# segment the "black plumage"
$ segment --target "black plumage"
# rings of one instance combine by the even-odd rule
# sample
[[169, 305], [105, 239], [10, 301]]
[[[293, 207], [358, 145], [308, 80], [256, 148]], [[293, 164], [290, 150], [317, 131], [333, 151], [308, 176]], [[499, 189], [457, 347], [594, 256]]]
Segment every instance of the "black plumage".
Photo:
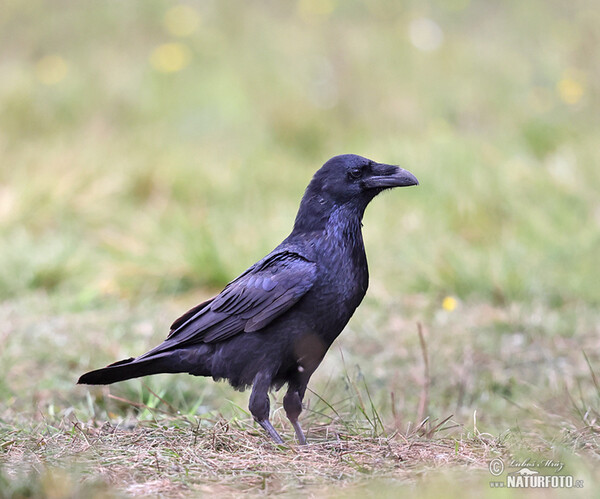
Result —
[[418, 181], [410, 172], [391, 165], [381, 164], [356, 155], [340, 155], [329, 160], [316, 173], [305, 191], [291, 234], [274, 250], [227, 285], [221, 293], [193, 308], [174, 322], [166, 341], [141, 356], [124, 360], [82, 375], [78, 384], [106, 384], [151, 374], [185, 372], [196, 375], [228, 380], [232, 386], [242, 389], [252, 385], [249, 407], [254, 417], [276, 442], [283, 442], [269, 421], [269, 389], [289, 385], [283, 403], [300, 443], [306, 442], [298, 421], [307, 384], [329, 347], [345, 326], [365, 295], [368, 284], [368, 270], [361, 229], [364, 210], [370, 201], [383, 190], [395, 187], [417, 185]]

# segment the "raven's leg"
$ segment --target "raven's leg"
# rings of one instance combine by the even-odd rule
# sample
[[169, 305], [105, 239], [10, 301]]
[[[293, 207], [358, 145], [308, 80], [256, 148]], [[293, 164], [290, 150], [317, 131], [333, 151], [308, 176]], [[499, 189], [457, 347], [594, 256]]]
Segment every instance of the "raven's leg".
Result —
[[299, 444], [304, 446], [306, 443], [306, 439], [298, 420], [298, 418], [302, 410], [302, 403], [298, 391], [294, 388], [290, 386], [283, 400], [284, 409], [289, 420], [294, 428]]
[[302, 429], [298, 421], [298, 418], [302, 410], [302, 400], [304, 396], [308, 381], [307, 377], [298, 383], [290, 383], [288, 386], [288, 390], [283, 400], [284, 409], [289, 420], [294, 428], [298, 441], [300, 445], [306, 445], [306, 439]]
[[255, 419], [276, 443], [282, 444], [283, 440], [269, 421], [269, 415], [270, 405], [268, 393], [271, 383], [271, 377], [264, 373], [258, 373], [254, 379], [252, 391], [249, 402], [249, 409]]

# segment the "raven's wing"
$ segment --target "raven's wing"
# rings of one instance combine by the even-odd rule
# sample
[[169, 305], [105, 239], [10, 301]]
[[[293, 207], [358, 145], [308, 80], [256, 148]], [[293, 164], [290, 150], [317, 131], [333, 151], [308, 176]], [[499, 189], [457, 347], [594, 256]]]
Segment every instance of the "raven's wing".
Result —
[[316, 264], [296, 253], [288, 251], [282, 251], [270, 255], [253, 266], [233, 281], [218, 295], [192, 309], [174, 322], [167, 338], [163, 343], [141, 357], [190, 344], [219, 342], [240, 333], [257, 331], [263, 328], [298, 302], [312, 286], [316, 277]]
[[170, 330], [169, 337], [172, 332], [180, 328], [183, 324], [187, 322], [191, 319], [200, 311], [211, 303], [214, 299], [214, 297], [205, 301], [194, 307], [181, 316], [172, 323]]

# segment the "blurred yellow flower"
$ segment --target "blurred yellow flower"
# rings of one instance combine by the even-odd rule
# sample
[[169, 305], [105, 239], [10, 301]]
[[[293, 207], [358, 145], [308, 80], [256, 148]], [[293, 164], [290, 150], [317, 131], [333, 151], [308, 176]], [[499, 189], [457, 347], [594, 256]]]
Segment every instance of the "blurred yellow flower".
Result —
[[196, 9], [188, 5], [179, 5], [174, 7], [173, 7], [166, 12], [164, 21], [167, 31], [174, 36], [181, 37], [189, 36], [196, 31], [200, 23], [200, 17]]
[[442, 308], [447, 311], [452, 311], [456, 309], [457, 305], [458, 304], [457, 299], [452, 296], [447, 296], [443, 299], [442, 304]]
[[35, 67], [35, 73], [40, 82], [46, 85], [53, 85], [58, 83], [64, 79], [68, 72], [68, 64], [60, 55], [48, 55], [38, 60]]
[[317, 22], [326, 18], [335, 10], [336, 5], [334, 0], [299, 0], [297, 4], [297, 10], [300, 17], [307, 22]]
[[117, 295], [121, 292], [118, 283], [114, 279], [106, 277], [99, 281], [97, 285], [97, 289], [104, 295]]
[[566, 75], [557, 83], [557, 91], [561, 99], [568, 104], [575, 104], [580, 101], [584, 93], [583, 83], [575, 77]]
[[153, 67], [158, 71], [168, 73], [179, 71], [188, 65], [191, 59], [191, 53], [189, 49], [186, 45], [179, 43], [167, 43], [156, 47], [150, 57], [150, 61]]

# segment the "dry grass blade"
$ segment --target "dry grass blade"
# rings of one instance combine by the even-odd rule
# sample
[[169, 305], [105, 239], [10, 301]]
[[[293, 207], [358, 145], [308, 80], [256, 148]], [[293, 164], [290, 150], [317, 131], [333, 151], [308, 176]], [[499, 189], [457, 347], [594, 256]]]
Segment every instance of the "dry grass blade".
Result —
[[586, 350], [582, 350], [583, 355], [590, 372], [591, 377], [595, 388], [598, 395], [600, 398], [600, 384], [589, 359], [585, 351]]
[[125, 403], [131, 406], [145, 409], [149, 411], [153, 411], [161, 413], [165, 415], [172, 415], [172, 413], [158, 408], [154, 408], [147, 405], [143, 403], [137, 402], [132, 401], [121, 397], [116, 396], [112, 394], [108, 393], [108, 398], [121, 402]]
[[423, 360], [423, 366], [424, 372], [421, 393], [419, 399], [417, 414], [417, 421], [423, 421], [427, 412], [428, 406], [430, 381], [429, 362], [429, 358], [425, 339], [421, 322], [417, 322], [417, 326], [419, 339]]

